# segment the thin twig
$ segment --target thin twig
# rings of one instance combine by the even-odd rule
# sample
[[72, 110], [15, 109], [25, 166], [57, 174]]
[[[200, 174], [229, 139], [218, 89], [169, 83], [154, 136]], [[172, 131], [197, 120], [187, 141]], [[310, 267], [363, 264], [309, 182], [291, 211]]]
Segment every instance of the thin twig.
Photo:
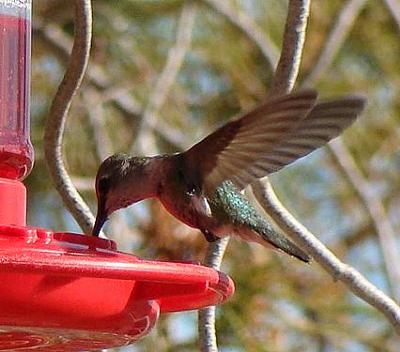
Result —
[[166, 100], [171, 87], [175, 81], [184, 60], [186, 53], [190, 46], [197, 6], [194, 1], [189, 0], [184, 3], [179, 21], [176, 38], [175, 45], [170, 48], [166, 63], [156, 83], [143, 114], [142, 120], [137, 133], [137, 139], [132, 148], [133, 153], [139, 152], [146, 155], [153, 154], [157, 152], [154, 136], [152, 132], [157, 122], [159, 111]]
[[85, 203], [74, 186], [66, 170], [62, 158], [62, 140], [66, 118], [73, 97], [79, 88], [85, 72], [89, 57], [91, 39], [92, 23], [92, 19], [91, 4], [89, 0], [75, 0], [75, 37], [70, 59], [65, 75], [61, 83], [53, 100], [45, 128], [44, 141], [44, 146], [45, 156], [49, 171], [56, 188], [62, 198], [64, 203], [84, 232], [89, 233], [94, 223], [94, 217], [86, 203]]
[[[216, 307], [212, 305], [211, 307], [200, 309], [198, 313], [198, 326], [199, 340], [200, 348], [201, 352], [218, 352], [217, 341], [216, 337], [215, 324], [215, 313]], [[203, 264], [213, 268], [219, 270], [221, 265], [222, 259], [229, 241], [229, 236], [209, 244], [206, 256]]]
[[253, 191], [257, 200], [263, 208], [292, 239], [309, 253], [334, 279], [342, 282], [356, 295], [384, 314], [394, 327], [396, 332], [400, 334], [400, 308], [394, 301], [373, 285], [362, 275], [356, 270], [350, 266], [343, 263], [331, 252], [309, 231], [291, 214], [285, 209], [276, 196], [269, 182], [263, 183], [258, 183], [253, 186]]
[[266, 33], [243, 11], [233, 8], [229, 3], [229, 1], [213, 0], [202, 0], [205, 2], [215, 10], [224, 16], [258, 46], [270, 66], [272, 71], [274, 71], [278, 60], [279, 51], [276, 46]]
[[358, 195], [363, 204], [368, 212], [379, 238], [380, 243], [382, 250], [391, 289], [396, 300], [400, 302], [400, 269], [398, 263], [398, 249], [395, 231], [389, 219], [384, 206], [379, 198], [373, 190], [373, 188], [362, 174], [340, 137], [331, 143], [328, 150], [335, 159], [342, 172]]
[[359, 14], [366, 3], [366, 0], [349, 0], [343, 8], [341, 9], [324, 45], [320, 55], [312, 70], [304, 81], [303, 84], [307, 86], [312, 85], [317, 81], [331, 64], [342, 46]]

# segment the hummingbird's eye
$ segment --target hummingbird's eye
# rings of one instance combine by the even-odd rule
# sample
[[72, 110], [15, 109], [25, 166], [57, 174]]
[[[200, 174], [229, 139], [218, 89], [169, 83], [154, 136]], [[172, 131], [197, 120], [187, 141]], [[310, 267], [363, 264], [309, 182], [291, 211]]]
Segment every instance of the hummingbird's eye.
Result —
[[99, 192], [103, 194], [107, 193], [110, 187], [110, 178], [108, 177], [101, 177], [98, 182], [97, 184], [97, 188]]

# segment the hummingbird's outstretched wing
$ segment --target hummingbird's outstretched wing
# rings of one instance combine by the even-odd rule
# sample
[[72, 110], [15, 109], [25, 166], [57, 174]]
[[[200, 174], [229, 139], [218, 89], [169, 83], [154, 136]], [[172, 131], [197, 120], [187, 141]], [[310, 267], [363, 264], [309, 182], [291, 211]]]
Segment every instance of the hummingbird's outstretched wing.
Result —
[[365, 98], [358, 96], [348, 96], [346, 97], [324, 102], [317, 103], [309, 113], [305, 119], [301, 121], [298, 127], [285, 137], [282, 143], [276, 146], [271, 153], [266, 154], [252, 165], [250, 169], [242, 172], [236, 178], [238, 187], [242, 189], [255, 180], [264, 177], [269, 174], [275, 172], [324, 145], [331, 140], [341, 134], [343, 130], [350, 126], [365, 107], [366, 102]]
[[182, 154], [190, 170], [197, 170], [204, 186], [211, 191], [225, 180], [232, 180], [239, 188], [243, 188], [242, 172], [251, 172], [252, 167], [266, 155], [270, 155], [277, 146], [283, 143], [285, 137], [293, 131], [307, 115], [315, 104], [317, 93], [313, 90], [302, 90], [297, 92], [282, 96], [273, 98], [260, 105], [240, 118], [226, 124], [211, 134]]
[[[274, 124], [282, 122], [286, 124], [285, 112], [290, 111], [292, 118], [294, 113], [283, 104], [277, 107], [280, 111], [279, 115], [281, 119], [269, 119], [269, 111], [261, 109], [270, 103], [265, 104], [236, 121], [227, 124], [190, 149], [186, 153], [187, 159], [194, 163], [200, 171], [202, 179], [206, 188], [211, 190], [225, 180], [231, 180], [240, 190], [252, 182], [269, 174], [276, 171], [322, 146], [337, 136], [354, 121], [364, 108], [366, 103], [365, 98], [358, 96], [348, 96], [339, 99], [318, 103], [305, 112], [305, 118], [299, 116], [297, 122], [291, 121], [293, 127], [274, 135]], [[300, 99], [302, 92], [306, 95], [308, 91], [302, 91], [284, 96], [289, 104], [291, 99]], [[258, 122], [246, 122], [253, 120], [252, 115], [254, 111], [258, 112], [255, 118]], [[256, 124], [257, 128], [247, 128], [248, 123], [251, 127]], [[275, 100], [271, 100], [270, 104], [275, 104]], [[264, 112], [266, 116], [262, 118]], [[268, 129], [272, 128], [272, 132]]]

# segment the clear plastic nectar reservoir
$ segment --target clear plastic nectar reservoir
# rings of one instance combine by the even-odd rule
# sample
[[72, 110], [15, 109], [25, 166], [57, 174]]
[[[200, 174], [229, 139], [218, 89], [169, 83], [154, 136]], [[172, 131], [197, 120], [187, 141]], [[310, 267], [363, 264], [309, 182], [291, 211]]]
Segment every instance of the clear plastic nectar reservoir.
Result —
[[33, 167], [33, 150], [29, 135], [29, 113], [31, 39], [31, 0], [0, 0], [0, 178], [4, 178], [20, 180], [27, 176]]

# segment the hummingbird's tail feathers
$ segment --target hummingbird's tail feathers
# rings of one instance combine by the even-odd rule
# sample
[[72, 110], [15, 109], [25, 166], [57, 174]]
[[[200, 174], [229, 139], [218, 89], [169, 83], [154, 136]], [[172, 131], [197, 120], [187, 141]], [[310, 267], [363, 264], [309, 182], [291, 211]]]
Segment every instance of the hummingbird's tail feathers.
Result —
[[218, 221], [219, 225], [212, 229], [214, 234], [218, 236], [229, 234], [237, 235], [245, 240], [258, 243], [266, 247], [275, 248], [280, 250], [305, 262], [309, 262], [310, 258], [306, 253], [276, 230], [266, 219], [262, 217], [244, 196], [240, 193], [232, 182], [226, 181], [219, 187], [210, 199], [210, 205], [213, 214], [218, 215]]
[[262, 221], [262, 226], [260, 227], [250, 229], [246, 231], [241, 232], [240, 236], [249, 241], [256, 242], [268, 248], [277, 249], [306, 263], [310, 263], [311, 259], [312, 258], [296, 245], [274, 229], [266, 221]]
[[308, 264], [311, 260], [310, 256], [292, 242], [290, 241], [281, 234], [273, 230], [272, 232], [268, 231], [267, 233], [263, 231], [260, 235], [264, 241], [264, 247], [265, 245], [266, 241], [273, 246], [291, 256], [293, 256], [302, 261]]

